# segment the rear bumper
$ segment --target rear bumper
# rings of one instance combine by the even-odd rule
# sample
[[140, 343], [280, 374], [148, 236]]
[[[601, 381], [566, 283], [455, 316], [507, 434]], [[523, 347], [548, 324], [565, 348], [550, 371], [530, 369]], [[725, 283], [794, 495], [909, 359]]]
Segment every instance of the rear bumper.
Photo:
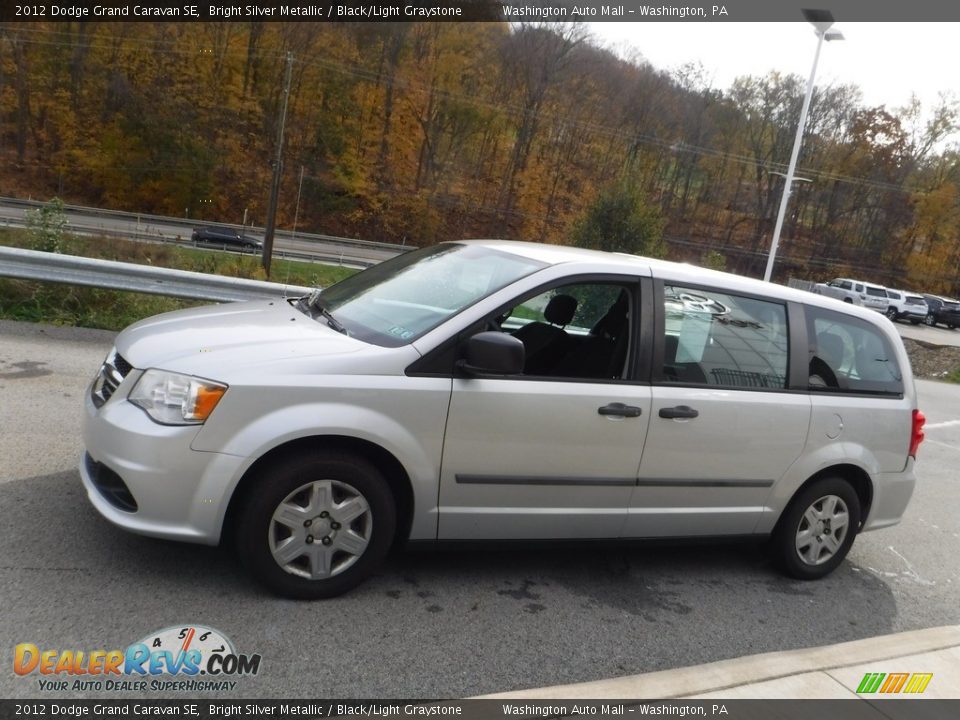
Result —
[[927, 316], [927, 311], [922, 308], [914, 309], [910, 307], [906, 307], [898, 312], [898, 318], [922, 320]]
[[873, 497], [870, 509], [862, 527], [862, 531], [869, 531], [891, 526], [899, 523], [911, 499], [916, 483], [914, 470], [915, 462], [914, 458], [909, 458], [904, 471], [897, 473], [879, 473], [873, 477]]

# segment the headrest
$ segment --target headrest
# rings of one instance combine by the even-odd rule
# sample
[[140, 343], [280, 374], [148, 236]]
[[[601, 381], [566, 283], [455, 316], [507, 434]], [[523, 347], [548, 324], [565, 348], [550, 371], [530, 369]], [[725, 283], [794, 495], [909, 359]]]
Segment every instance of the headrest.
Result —
[[572, 320], [575, 314], [577, 307], [577, 301], [574, 297], [567, 295], [555, 295], [549, 301], [544, 311], [544, 316], [548, 323], [563, 326], [568, 325]]
[[610, 339], [617, 339], [624, 328], [628, 314], [629, 300], [629, 293], [624, 289], [620, 293], [616, 302], [609, 308], [607, 312], [594, 326], [589, 333], [592, 335], [604, 337]]

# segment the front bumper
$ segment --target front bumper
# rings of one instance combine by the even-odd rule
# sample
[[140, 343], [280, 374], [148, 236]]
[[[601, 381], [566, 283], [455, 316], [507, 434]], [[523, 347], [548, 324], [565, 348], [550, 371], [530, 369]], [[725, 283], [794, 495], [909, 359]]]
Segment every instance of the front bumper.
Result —
[[190, 446], [201, 426], [166, 426], [155, 423], [139, 408], [126, 401], [126, 396], [138, 373], [134, 372], [126, 378], [113, 397], [98, 409], [92, 401], [90, 391], [86, 392], [82, 434], [87, 453], [80, 465], [80, 476], [92, 505], [110, 522], [129, 531], [154, 537], [208, 544], [218, 544], [230, 495], [244, 468], [245, 458], [219, 453], [193, 451]]

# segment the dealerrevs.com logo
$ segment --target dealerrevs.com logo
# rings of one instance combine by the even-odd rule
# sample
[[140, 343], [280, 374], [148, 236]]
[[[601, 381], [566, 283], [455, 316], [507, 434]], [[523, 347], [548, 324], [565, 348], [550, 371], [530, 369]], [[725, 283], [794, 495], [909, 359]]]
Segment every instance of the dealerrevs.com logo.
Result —
[[106, 691], [110, 692], [179, 691], [188, 692], [233, 690], [238, 683], [235, 677], [256, 675], [260, 671], [261, 654], [237, 654], [232, 641], [215, 629], [198, 625], [173, 626], [151, 634], [123, 649], [44, 649], [33, 643], [19, 643], [14, 650], [14, 672], [19, 676], [36, 677], [40, 691]]

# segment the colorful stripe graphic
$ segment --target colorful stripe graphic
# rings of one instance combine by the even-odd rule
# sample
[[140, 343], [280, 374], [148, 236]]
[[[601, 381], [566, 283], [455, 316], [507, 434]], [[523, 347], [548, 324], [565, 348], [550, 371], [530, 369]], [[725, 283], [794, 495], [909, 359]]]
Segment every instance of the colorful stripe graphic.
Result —
[[884, 693], [888, 694], [899, 693], [919, 694], [924, 692], [933, 677], [933, 673], [866, 673], [860, 683], [856, 692], [860, 694]]

